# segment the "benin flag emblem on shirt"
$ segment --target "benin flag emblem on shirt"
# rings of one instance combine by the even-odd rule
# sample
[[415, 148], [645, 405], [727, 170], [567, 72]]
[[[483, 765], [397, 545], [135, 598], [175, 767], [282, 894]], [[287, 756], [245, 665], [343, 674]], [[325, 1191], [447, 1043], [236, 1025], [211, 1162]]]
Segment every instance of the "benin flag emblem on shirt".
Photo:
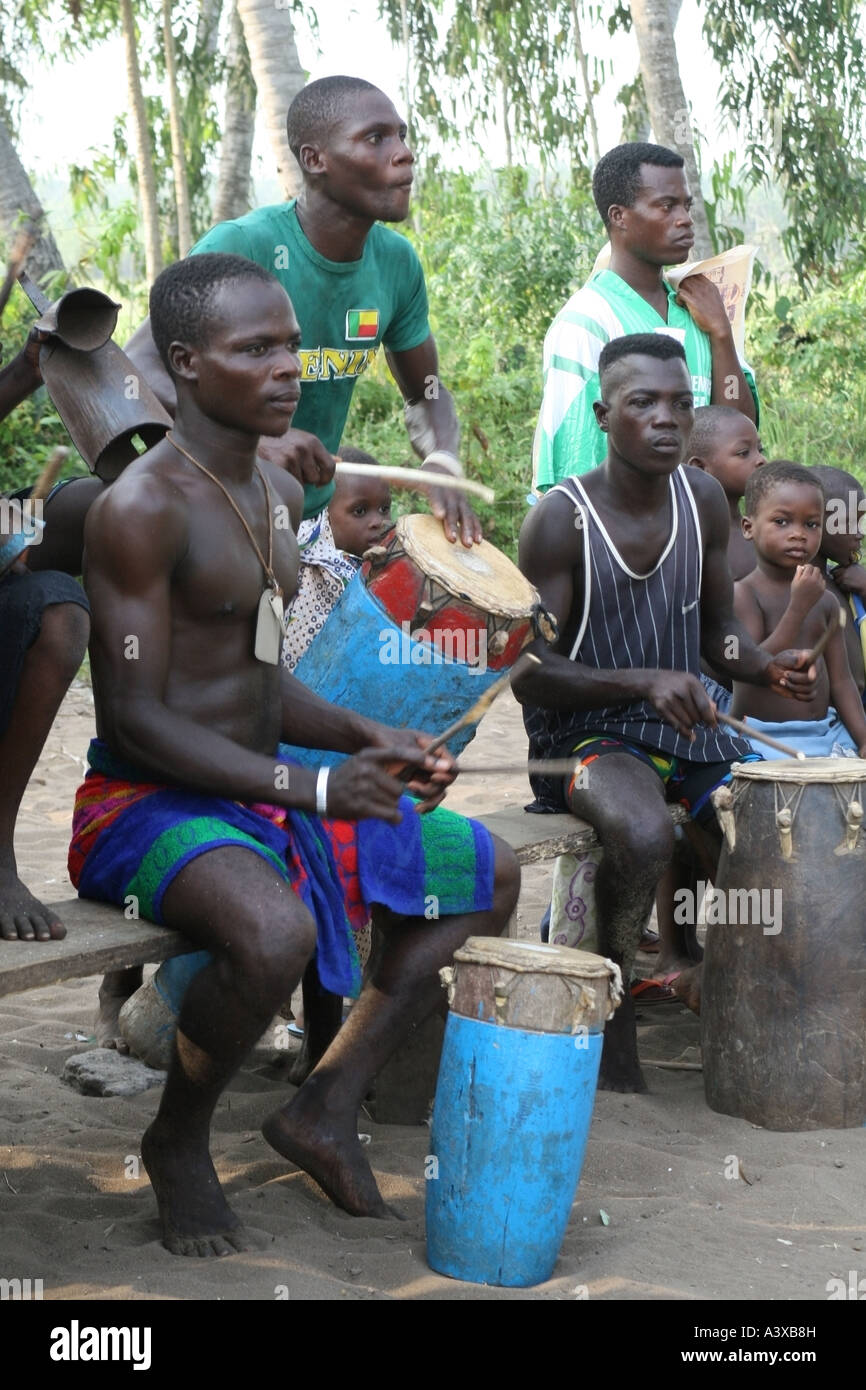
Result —
[[372, 309], [370, 310], [351, 310], [346, 313], [346, 340], [360, 340], [377, 337], [379, 322], [378, 310]]

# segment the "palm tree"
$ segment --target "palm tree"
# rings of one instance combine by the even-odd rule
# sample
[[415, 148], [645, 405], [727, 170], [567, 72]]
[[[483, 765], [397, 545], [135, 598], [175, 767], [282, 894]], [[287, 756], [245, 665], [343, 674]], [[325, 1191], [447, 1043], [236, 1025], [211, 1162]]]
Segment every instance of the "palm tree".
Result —
[[284, 195], [287, 199], [295, 195], [300, 185], [300, 174], [295, 160], [289, 149], [286, 134], [286, 112], [292, 100], [306, 83], [306, 75], [301, 67], [295, 43], [292, 22], [288, 8], [268, 0], [237, 0], [237, 8], [241, 18], [254, 81], [276, 165], [276, 170]]
[[255, 121], [256, 89], [252, 77], [237, 1], [233, 0], [228, 40], [227, 57], [228, 73], [217, 186], [213, 214], [216, 223], [242, 216], [250, 207], [250, 173]]
[[155, 176], [149, 127], [146, 116], [138, 57], [135, 25], [131, 0], [120, 0], [121, 19], [125, 46], [128, 90], [135, 142], [137, 172], [142, 214], [147, 281], [151, 285], [162, 268], [162, 259]]
[[657, 141], [676, 150], [683, 157], [694, 200], [692, 214], [695, 226], [695, 249], [698, 259], [713, 255], [713, 247], [701, 190], [688, 110], [680, 77], [674, 35], [675, 13], [672, 17], [671, 0], [628, 0], [640, 56], [640, 67], [652, 128]]
[[8, 127], [0, 114], [0, 232], [9, 247], [13, 242], [17, 226], [22, 218], [30, 220], [42, 229], [30, 250], [26, 262], [26, 268], [33, 280], [40, 281], [47, 275], [64, 269], [63, 261], [52, 234], [44, 225], [44, 213], [39, 199], [20, 160]]
[[178, 233], [178, 254], [180, 258], [185, 257], [193, 243], [188, 177], [184, 146], [174, 40], [171, 24], [172, 12], [172, 0], [163, 0], [162, 9], [163, 44], [168, 86], [171, 151]]

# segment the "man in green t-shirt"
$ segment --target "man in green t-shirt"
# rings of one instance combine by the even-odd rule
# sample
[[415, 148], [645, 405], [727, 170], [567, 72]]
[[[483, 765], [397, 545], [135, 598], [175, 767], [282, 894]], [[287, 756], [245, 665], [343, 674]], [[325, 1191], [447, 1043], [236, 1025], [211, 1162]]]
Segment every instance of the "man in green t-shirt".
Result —
[[[334, 454], [339, 446], [355, 383], [382, 345], [403, 399], [410, 442], [429, 473], [458, 473], [459, 428], [452, 397], [439, 380], [436, 344], [430, 331], [424, 273], [409, 241], [380, 223], [404, 221], [408, 214], [414, 158], [406, 143], [406, 127], [387, 96], [361, 78], [331, 77], [310, 84], [294, 99], [287, 116], [288, 141], [303, 174], [303, 188], [296, 201], [262, 208], [208, 231], [191, 252], [229, 252], [254, 260], [275, 274], [290, 296], [301, 329], [302, 391], [293, 426], [281, 439], [261, 440], [261, 456], [291, 471], [305, 486], [304, 517], [318, 514], [333, 494]], [[452, 489], [432, 493], [431, 505], [451, 541], [461, 535], [466, 545], [481, 539], [481, 525], [467, 504]], [[146, 321], [127, 348], [168, 408], [174, 409], [174, 388], [160, 361]]]
[[632, 333], [664, 332], [682, 343], [692, 380], [695, 407], [712, 404], [735, 406], [757, 424], [757, 397], [750, 369], [739, 361], [725, 307], [716, 287], [703, 275], [689, 276], [675, 291], [664, 278], [663, 267], [684, 262], [694, 241], [690, 193], [681, 156], [662, 146], [634, 142], [618, 146], [600, 159], [593, 176], [593, 195], [611, 242], [610, 268], [596, 272], [567, 302], [549, 328], [544, 345], [544, 391], [533, 451], [533, 484], [542, 492], [571, 474], [583, 474], [603, 463], [608, 444], [596, 421], [592, 403], [600, 399], [598, 359], [607, 341]]

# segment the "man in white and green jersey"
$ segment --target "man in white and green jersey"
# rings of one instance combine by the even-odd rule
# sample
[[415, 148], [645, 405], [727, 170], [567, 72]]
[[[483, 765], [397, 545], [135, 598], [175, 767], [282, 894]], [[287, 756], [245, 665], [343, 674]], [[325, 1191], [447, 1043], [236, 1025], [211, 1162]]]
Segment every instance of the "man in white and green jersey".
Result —
[[611, 242], [610, 267], [594, 273], [563, 307], [546, 334], [544, 349], [544, 391], [533, 451], [533, 486], [543, 492], [569, 475], [585, 473], [603, 463], [608, 444], [596, 420], [592, 404], [600, 398], [597, 361], [606, 342], [631, 333], [662, 332], [677, 339], [683, 346], [692, 380], [695, 407], [711, 404], [733, 405], [757, 423], [758, 403], [752, 373], [738, 358], [727, 314], [717, 288], [704, 276], [689, 276], [676, 291], [664, 279], [663, 266], [685, 262], [694, 240], [690, 195], [682, 157], [662, 146], [628, 142], [607, 153], [598, 163], [593, 178], [594, 197]]

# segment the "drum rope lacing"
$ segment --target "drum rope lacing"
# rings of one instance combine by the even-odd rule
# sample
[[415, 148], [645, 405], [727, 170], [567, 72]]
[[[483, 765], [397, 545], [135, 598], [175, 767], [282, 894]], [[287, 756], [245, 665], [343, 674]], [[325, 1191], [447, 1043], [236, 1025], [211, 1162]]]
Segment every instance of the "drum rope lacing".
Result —
[[844, 817], [846, 828], [846, 847], [849, 851], [856, 849], [863, 818], [863, 806], [859, 799], [860, 784], [853, 783], [842, 786], [833, 783], [833, 790]]
[[787, 793], [783, 784], [776, 782], [774, 786], [775, 819], [779, 834], [782, 857], [788, 859], [792, 857], [793, 847], [793, 825], [806, 784], [799, 784]]

